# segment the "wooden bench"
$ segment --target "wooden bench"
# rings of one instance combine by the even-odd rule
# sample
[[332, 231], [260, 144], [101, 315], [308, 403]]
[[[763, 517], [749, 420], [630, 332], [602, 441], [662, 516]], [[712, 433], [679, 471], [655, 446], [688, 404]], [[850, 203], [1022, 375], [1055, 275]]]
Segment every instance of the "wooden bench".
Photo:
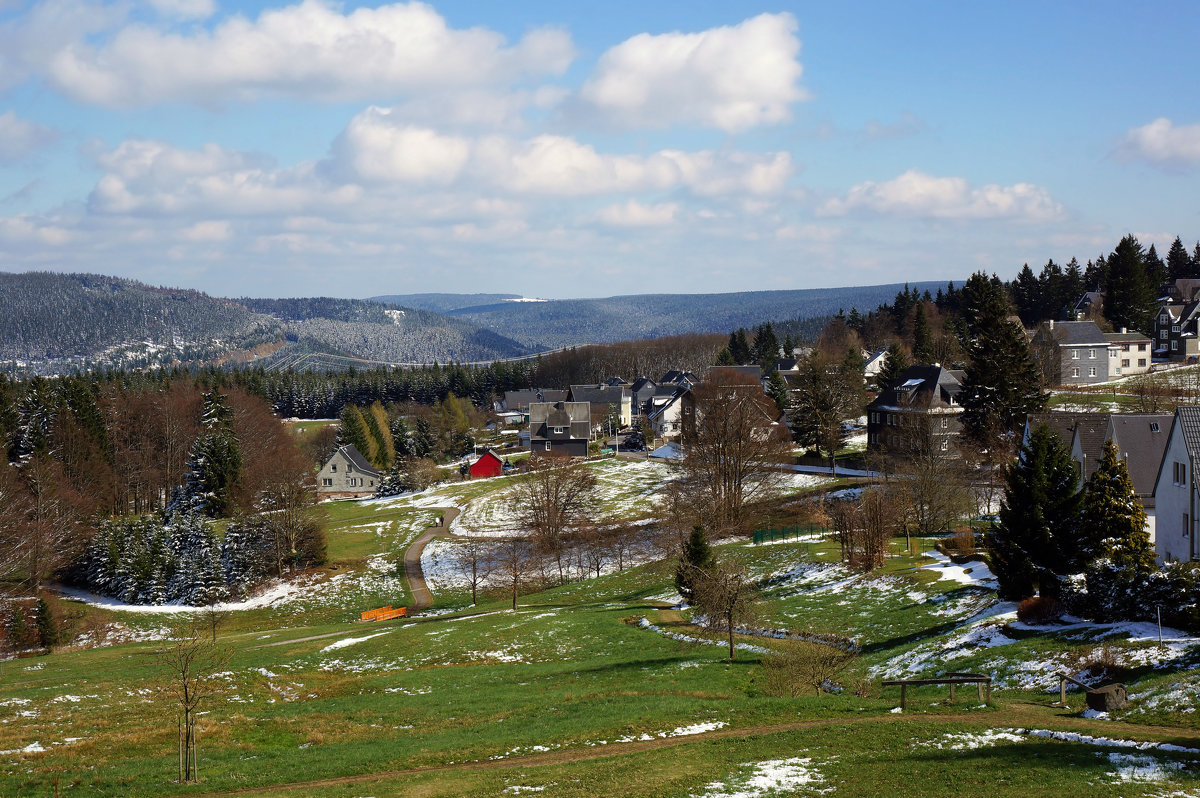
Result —
[[[950, 685], [950, 701], [954, 702], [956, 685], [976, 684], [980, 701], [990, 705], [992, 685], [992, 679], [989, 675], [956, 672], [947, 674], [943, 677], [927, 679], [886, 680], [880, 683], [883, 687], [896, 686], [901, 686], [901, 710], [906, 709], [907, 699], [907, 690], [908, 686]], [[986, 685], [986, 699], [984, 692]]]
[[384, 621], [402, 617], [407, 617], [407, 607], [394, 608], [388, 604], [388, 606], [365, 611], [360, 614], [360, 621], [365, 622], [371, 622]]

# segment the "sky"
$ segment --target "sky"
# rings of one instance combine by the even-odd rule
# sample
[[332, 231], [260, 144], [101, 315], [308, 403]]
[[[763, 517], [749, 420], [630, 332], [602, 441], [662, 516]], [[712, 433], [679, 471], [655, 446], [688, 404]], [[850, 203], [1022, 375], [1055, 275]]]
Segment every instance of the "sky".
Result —
[[94, 272], [226, 296], [366, 296], [427, 292], [499, 292], [544, 298], [813, 288], [963, 278], [980, 269], [1011, 279], [1021, 267], [1106, 255], [1129, 232], [1164, 255], [1177, 234], [1190, 249], [1200, 237], [1200, 4], [1185, 2], [830, 3], [610, 2], [265, 3], [212, 0], [0, 0], [0, 270]]

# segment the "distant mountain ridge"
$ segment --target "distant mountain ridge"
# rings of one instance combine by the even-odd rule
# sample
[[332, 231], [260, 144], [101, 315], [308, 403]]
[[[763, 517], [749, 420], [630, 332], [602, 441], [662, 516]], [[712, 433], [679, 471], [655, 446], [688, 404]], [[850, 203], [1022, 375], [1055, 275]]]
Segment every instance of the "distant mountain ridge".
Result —
[[[520, 298], [516, 295], [501, 296], [501, 301], [470, 305], [470, 299], [489, 295], [435, 295], [447, 315], [469, 321], [510, 338], [531, 349], [543, 350], [588, 343], [602, 343], [696, 332], [728, 332], [739, 327], [750, 327], [765, 321], [829, 317], [855, 307], [864, 312], [891, 300], [906, 286], [905, 282], [872, 286], [744, 292], [717, 294], [647, 294], [585, 299], [561, 299], [538, 302], [504, 301]], [[915, 290], [935, 292], [947, 284], [940, 281], [906, 283]], [[420, 295], [390, 295], [371, 298], [380, 302], [411, 301]]]

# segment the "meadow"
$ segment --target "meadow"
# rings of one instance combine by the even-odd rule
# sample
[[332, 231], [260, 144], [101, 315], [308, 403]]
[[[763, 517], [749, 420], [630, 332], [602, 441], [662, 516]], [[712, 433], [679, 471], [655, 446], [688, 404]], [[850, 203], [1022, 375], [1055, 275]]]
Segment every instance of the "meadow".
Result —
[[[175, 709], [167, 699], [158, 655], [180, 614], [131, 612], [82, 604], [89, 616], [126, 629], [125, 642], [63, 648], [49, 655], [0, 663], [0, 796], [318, 795], [322, 796], [481, 795], [649, 796], [870, 795], [1200, 795], [1200, 726], [1193, 711], [1200, 688], [1200, 640], [1138, 624], [1066, 623], [1050, 630], [1018, 623], [1012, 605], [998, 601], [986, 565], [949, 563], [926, 540], [911, 554], [896, 540], [886, 567], [870, 575], [846, 570], [833, 540], [719, 544], [718, 554], [744, 560], [759, 585], [759, 628], [853, 636], [863, 653], [828, 691], [785, 698], [769, 694], [762, 662], [782, 641], [760, 634], [739, 634], [736, 658], [677, 602], [671, 561], [659, 561], [525, 595], [515, 612], [500, 595], [471, 606], [463, 592], [439, 592], [429, 613], [402, 622], [356, 623], [360, 610], [409, 600], [396, 564], [407, 545], [447, 506], [464, 509], [460, 524], [488, 527], [512, 478], [497, 478], [386, 501], [329, 504], [331, 564], [277, 590], [275, 601], [225, 613], [217, 643], [229, 653], [215, 692], [202, 707], [198, 785], [175, 784]], [[949, 671], [982, 671], [996, 679], [990, 706], [963, 689], [951, 704], [944, 686], [910, 690], [908, 709], [900, 713], [898, 689], [879, 687], [881, 679], [929, 676]], [[1056, 706], [1060, 670], [1090, 682], [1124, 680], [1131, 694], [1130, 709], [1106, 718], [1083, 713], [1083, 696], [1073, 691], [1066, 707]], [[606, 464], [605, 512], [643, 518], [653, 484], [646, 468]]]

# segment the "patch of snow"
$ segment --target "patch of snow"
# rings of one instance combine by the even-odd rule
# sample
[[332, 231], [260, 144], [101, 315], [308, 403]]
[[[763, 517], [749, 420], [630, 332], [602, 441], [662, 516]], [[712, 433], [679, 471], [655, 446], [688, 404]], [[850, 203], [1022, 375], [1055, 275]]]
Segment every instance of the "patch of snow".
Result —
[[1184, 769], [1184, 764], [1180, 762], [1165, 762], [1151, 756], [1119, 753], [1100, 754], [1117, 768], [1107, 774], [1123, 783], [1134, 782], [1160, 782], [1169, 780], [1176, 773]]
[[343, 648], [377, 637], [390, 633], [391, 630], [358, 637], [354, 637], [342, 639], [328, 645], [321, 649], [322, 653]]
[[997, 579], [984, 562], [973, 561], [963, 565], [958, 565], [952, 562], [949, 557], [936, 551], [929, 551], [926, 556], [934, 559], [934, 563], [921, 566], [923, 570], [929, 570], [937, 574], [940, 579], [950, 579], [965, 585], [969, 585], [991, 589], [997, 589]]
[[742, 765], [743, 771], [724, 780], [709, 783], [699, 798], [757, 798], [763, 796], [793, 793], [802, 789], [807, 792], [826, 794], [834, 791], [833, 786], [825, 787], [825, 777], [814, 767], [811, 759], [806, 757], [793, 757], [786, 759], [770, 760]]

